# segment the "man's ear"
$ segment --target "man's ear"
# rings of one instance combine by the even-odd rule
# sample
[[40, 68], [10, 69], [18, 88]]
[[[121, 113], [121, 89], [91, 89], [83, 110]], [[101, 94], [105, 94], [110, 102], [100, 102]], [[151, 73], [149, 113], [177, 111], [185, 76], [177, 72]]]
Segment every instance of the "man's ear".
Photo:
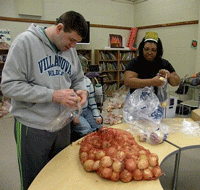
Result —
[[56, 33], [60, 33], [60, 31], [62, 31], [64, 26], [63, 25], [62, 23], [58, 23], [60, 24], [56, 25]]

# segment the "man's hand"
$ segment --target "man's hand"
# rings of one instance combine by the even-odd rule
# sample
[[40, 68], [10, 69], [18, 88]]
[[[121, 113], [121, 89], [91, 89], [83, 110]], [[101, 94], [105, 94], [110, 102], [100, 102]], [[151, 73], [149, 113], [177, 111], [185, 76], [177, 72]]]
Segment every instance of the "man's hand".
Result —
[[66, 106], [70, 108], [78, 108], [78, 98], [75, 93], [73, 89], [63, 89], [59, 90], [55, 90], [53, 96], [53, 102], [56, 102], [62, 105]]
[[77, 96], [80, 96], [81, 98], [81, 100], [80, 105], [83, 106], [84, 106], [88, 98], [88, 91], [83, 90], [80, 90], [76, 91]]

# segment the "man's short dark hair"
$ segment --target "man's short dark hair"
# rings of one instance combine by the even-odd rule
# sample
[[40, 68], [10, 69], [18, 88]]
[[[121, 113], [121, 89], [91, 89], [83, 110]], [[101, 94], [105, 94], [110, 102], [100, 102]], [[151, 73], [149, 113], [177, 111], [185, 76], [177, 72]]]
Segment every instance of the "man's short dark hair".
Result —
[[81, 14], [74, 11], [68, 11], [63, 14], [57, 19], [56, 20], [55, 25], [59, 25], [57, 24], [62, 23], [64, 26], [64, 32], [68, 32], [75, 31], [83, 38], [86, 37], [88, 30], [87, 22], [83, 16]]

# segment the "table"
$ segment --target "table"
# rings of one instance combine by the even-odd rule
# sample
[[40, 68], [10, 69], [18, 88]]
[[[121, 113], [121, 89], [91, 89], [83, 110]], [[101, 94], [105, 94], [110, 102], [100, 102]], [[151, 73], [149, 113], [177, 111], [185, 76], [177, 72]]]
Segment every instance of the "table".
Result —
[[[78, 155], [80, 145], [75, 144], [74, 145], [70, 145], [53, 158], [41, 171], [30, 186], [28, 190], [90, 190], [122, 190], [134, 190], [132, 189], [141, 190], [152, 189], [161, 190], [163, 189], [161, 185], [159, 180], [147, 181], [132, 181], [128, 183], [124, 183], [120, 181], [116, 182], [111, 182], [113, 181], [103, 179], [94, 172], [86, 172], [81, 164], [79, 160], [79, 153]], [[178, 151], [178, 149], [169, 143], [165, 142], [159, 145], [151, 145], [147, 143], [142, 143], [138, 143], [145, 148], [150, 150], [152, 153], [156, 153], [159, 157], [159, 162], [161, 162], [166, 156], [175, 151]], [[129, 126], [126, 124], [120, 124], [111, 127], [118, 128], [128, 130]]]
[[[179, 149], [178, 153], [176, 154], [175, 163], [175, 172], [174, 185], [174, 189], [177, 189], [178, 179], [179, 178], [183, 178], [183, 174], [178, 171], [181, 169], [182, 172], [185, 168], [183, 170], [183, 164], [182, 165], [181, 162], [183, 163], [183, 159], [181, 160], [182, 156], [180, 155], [184, 153], [184, 151], [194, 149], [200, 148], [200, 136], [191, 135], [187, 135], [183, 133], [179, 132], [175, 133], [171, 133], [168, 137], [166, 142], [170, 143]], [[163, 121], [164, 123], [169, 125], [170, 126], [175, 126], [173, 127], [180, 126], [181, 126], [182, 123], [184, 118], [173, 118], [169, 119], [163, 119]], [[190, 122], [194, 122], [195, 121], [190, 118], [185, 119]], [[188, 163], [187, 166], [188, 168], [191, 163]], [[179, 166], [181, 165], [181, 168]], [[180, 177], [179, 174], [179, 172], [180, 173]], [[189, 172], [188, 175], [190, 175]], [[188, 154], [190, 154], [189, 152]], [[177, 130], [178, 132], [178, 129]], [[184, 164], [185, 166], [185, 163]]]

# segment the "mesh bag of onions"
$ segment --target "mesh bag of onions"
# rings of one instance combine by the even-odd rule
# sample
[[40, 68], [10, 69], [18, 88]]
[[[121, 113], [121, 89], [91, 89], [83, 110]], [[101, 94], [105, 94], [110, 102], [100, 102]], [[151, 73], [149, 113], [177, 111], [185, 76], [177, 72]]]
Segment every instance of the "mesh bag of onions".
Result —
[[82, 164], [86, 172], [91, 172], [95, 171], [100, 176], [105, 179], [116, 181], [129, 182], [135, 180], [154, 180], [158, 178], [163, 174], [159, 165], [158, 158], [157, 154], [151, 152], [138, 144], [135, 140], [131, 133], [124, 130], [107, 127], [102, 127], [98, 132], [94, 132], [87, 135], [82, 140], [79, 152], [79, 157]]

